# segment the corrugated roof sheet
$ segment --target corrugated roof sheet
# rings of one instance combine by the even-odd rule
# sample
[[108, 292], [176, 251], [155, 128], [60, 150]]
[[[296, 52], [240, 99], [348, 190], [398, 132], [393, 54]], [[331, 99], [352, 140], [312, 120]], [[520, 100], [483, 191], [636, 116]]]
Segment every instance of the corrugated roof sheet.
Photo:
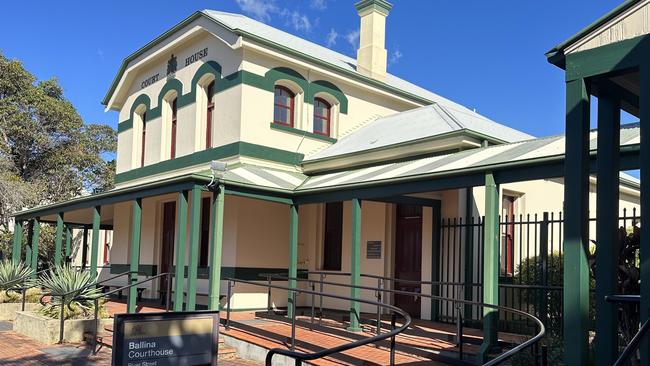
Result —
[[465, 109], [460, 109], [436, 103], [431, 105], [422, 107], [385, 117], [379, 118], [351, 134], [340, 139], [334, 144], [306, 158], [306, 162], [366, 151], [432, 137], [462, 130], [470, 130], [506, 142], [516, 142], [535, 138], [530, 135], [495, 122], [474, 112], [469, 112]]
[[[382, 181], [397, 178], [411, 177], [433, 173], [450, 173], [483, 166], [522, 162], [529, 160], [563, 155], [565, 151], [565, 136], [552, 136], [544, 138], [467, 150], [451, 154], [417, 159], [402, 162], [392, 163], [315, 176], [308, 178], [305, 183], [298, 187], [297, 191], [349, 185], [353, 184]], [[632, 124], [623, 127], [621, 131], [621, 146], [639, 144], [639, 124]], [[597, 131], [592, 131], [590, 135], [590, 144], [592, 149], [596, 148]]]

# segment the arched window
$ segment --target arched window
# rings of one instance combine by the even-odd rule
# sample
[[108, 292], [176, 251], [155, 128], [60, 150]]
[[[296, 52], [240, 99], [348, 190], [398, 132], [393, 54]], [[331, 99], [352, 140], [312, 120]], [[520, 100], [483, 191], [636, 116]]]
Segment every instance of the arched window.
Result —
[[211, 148], [212, 146], [212, 134], [214, 103], [213, 99], [214, 89], [214, 80], [208, 84], [206, 88], [207, 101], [206, 114], [207, 112], [206, 119], [206, 149]]
[[274, 107], [274, 123], [276, 123], [288, 126], [293, 127], [294, 123], [294, 104], [295, 95], [292, 91], [287, 88], [283, 86], [275, 86]]
[[146, 138], [146, 111], [143, 111], [140, 116], [141, 116], [142, 125], [141, 142], [141, 159], [140, 164], [142, 168], [144, 166], [145, 158], [145, 150], [146, 142], [145, 144]]
[[314, 103], [313, 130], [314, 133], [327, 136], [330, 136], [331, 124], [331, 105], [323, 99], [319, 98], [315, 98]]
[[170, 142], [171, 146], [170, 151], [170, 158], [173, 159], [175, 158], [176, 150], [176, 145], [177, 123], [177, 98], [175, 97], [170, 101], [171, 113], [171, 121], [170, 128], [171, 126], [170, 137]]

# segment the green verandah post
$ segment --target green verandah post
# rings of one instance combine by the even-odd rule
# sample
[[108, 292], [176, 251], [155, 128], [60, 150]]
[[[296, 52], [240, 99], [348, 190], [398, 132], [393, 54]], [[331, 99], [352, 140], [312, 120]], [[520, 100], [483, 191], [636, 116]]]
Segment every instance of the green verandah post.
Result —
[[[351, 252], [351, 286], [359, 286], [361, 282], [360, 277], [361, 238], [361, 217], [362, 213], [361, 208], [361, 200], [356, 198], [352, 199], [352, 229]], [[348, 329], [350, 331], [357, 332], [362, 330], [359, 325], [360, 309], [360, 303], [356, 301], [351, 301], [350, 306], [350, 321]], [[360, 298], [360, 292], [359, 288], [353, 287], [351, 289], [351, 298]]]
[[[289, 277], [297, 277], [298, 247], [298, 205], [290, 205], [290, 222], [289, 245], [289, 263], [288, 267]], [[291, 319], [293, 315], [292, 309], [293, 301], [292, 292], [289, 290], [288, 297], [288, 315]], [[289, 288], [296, 288], [297, 280], [289, 280], [288, 282]]]
[[38, 271], [38, 253], [39, 249], [40, 231], [40, 225], [39, 218], [34, 218], [36, 219], [32, 220], [31, 227], [32, 232], [31, 241], [32, 254], [31, 261], [31, 266], [34, 271]]
[[[140, 255], [141, 233], [142, 203], [142, 198], [137, 198], [133, 201], [132, 212], [132, 228], [130, 271], [132, 272], [129, 276], [131, 285], [137, 283], [138, 278]], [[128, 313], [133, 313], [136, 311], [137, 289], [136, 285], [129, 288], [127, 310]], [[95, 240], [95, 236], [93, 235], [93, 244]], [[94, 227], [93, 229], [93, 234], [95, 233]], [[92, 264], [96, 264], [94, 260]]]
[[618, 355], [618, 330], [617, 305], [604, 300], [606, 296], [618, 293], [617, 277], [618, 265], [619, 182], [620, 114], [620, 105], [618, 98], [606, 95], [603, 91], [598, 98], [598, 110], [597, 193], [596, 273], [596, 312], [598, 319], [596, 325], [596, 365], [608, 366], [614, 364]]
[[12, 261], [15, 265], [21, 261], [22, 247], [23, 225], [23, 221], [16, 219], [14, 225], [13, 238], [12, 257]]
[[59, 212], [56, 216], [56, 231], [55, 242], [54, 265], [59, 266], [62, 264], [61, 261], [62, 243], [64, 227], [64, 212]]
[[91, 251], [90, 268], [90, 273], [96, 276], [97, 272], [98, 248], [99, 244], [100, 220], [101, 206], [93, 206], [92, 231]]
[[588, 233], [589, 153], [589, 96], [584, 78], [566, 82], [566, 135], [564, 197], [565, 220], [564, 225], [563, 288], [569, 290], [563, 291], [564, 327], [564, 362], [568, 365], [584, 366], [589, 363], [588, 342], [589, 283], [589, 268], [587, 258], [587, 252], [589, 240]]
[[209, 310], [219, 310], [219, 305], [221, 273], [222, 243], [223, 245], [223, 229], [225, 192], [225, 188], [223, 184], [219, 184], [217, 191], [213, 192], [212, 201], [213, 210], [212, 217], [212, 235], [210, 249], [209, 297], [208, 306]]
[[178, 193], [178, 214], [176, 236], [176, 254], [175, 277], [174, 304], [174, 311], [183, 311], [185, 276], [185, 259], [186, 255], [187, 227], [188, 199], [189, 192], [185, 190]]
[[196, 291], [198, 271], [198, 261], [199, 251], [200, 231], [201, 199], [202, 187], [199, 185], [195, 185], [192, 190], [191, 203], [190, 232], [189, 260], [188, 267], [188, 279], [187, 302], [186, 310], [190, 311], [194, 311], [196, 306]]
[[[498, 291], [499, 278], [499, 189], [495, 181], [493, 173], [489, 172], [485, 178], [485, 204], [484, 239], [483, 294], [483, 303], [494, 305], [499, 305], [499, 289]], [[498, 343], [497, 333], [498, 329], [499, 314], [498, 310], [491, 308], [484, 308], [483, 311], [484, 316], [483, 321], [483, 342], [480, 348], [478, 356], [478, 360], [482, 363], [486, 362], [488, 354], [495, 349]]]
[[[650, 162], [650, 127], [648, 124], [650, 120], [650, 60], [646, 57], [640, 68], [640, 121], [645, 121], [640, 124], [640, 132], [641, 146], [640, 157], [641, 167], [640, 171], [641, 185], [641, 195], [640, 204], [641, 217], [650, 218], [650, 168], [648, 162]], [[641, 226], [640, 261], [641, 293], [641, 303], [640, 320], [643, 324], [650, 316], [650, 225], [642, 225]], [[641, 352], [641, 361], [642, 365], [650, 365], [650, 338], [646, 336], [640, 348]]]

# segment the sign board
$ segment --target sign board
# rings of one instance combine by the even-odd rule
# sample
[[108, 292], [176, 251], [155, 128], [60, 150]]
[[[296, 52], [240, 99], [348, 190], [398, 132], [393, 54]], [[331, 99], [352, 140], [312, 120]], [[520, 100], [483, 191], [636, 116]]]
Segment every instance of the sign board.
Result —
[[195, 312], [169, 312], [125, 314], [116, 314], [114, 320], [114, 330], [112, 360], [112, 366], [156, 366], [179, 365], [217, 365], [217, 353], [219, 317], [218, 311], [197, 311]]
[[381, 241], [367, 241], [367, 259], [381, 259]]

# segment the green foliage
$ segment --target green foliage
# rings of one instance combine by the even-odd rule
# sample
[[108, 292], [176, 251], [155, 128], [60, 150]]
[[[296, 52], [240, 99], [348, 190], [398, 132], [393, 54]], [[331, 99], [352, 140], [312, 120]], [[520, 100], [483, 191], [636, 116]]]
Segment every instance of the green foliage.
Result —
[[[46, 316], [58, 319], [61, 313], [61, 296], [56, 295], [69, 294], [64, 297], [64, 315], [65, 319], [79, 319], [92, 318], [94, 315], [94, 302], [89, 299], [74, 299], [79, 296], [87, 298], [92, 298], [101, 295], [101, 289], [90, 285], [95, 283], [96, 276], [87, 271], [79, 271], [68, 265], [52, 268], [38, 279], [40, 286], [48, 290], [52, 295], [50, 301], [39, 312]], [[105, 315], [105, 311], [100, 308], [100, 316]]]
[[23, 262], [15, 263], [8, 259], [0, 262], [0, 291], [7, 290], [20, 285], [32, 285], [32, 278], [34, 274], [34, 270], [27, 266]]
[[11, 246], [9, 232], [11, 228], [10, 215], [26, 207], [69, 199], [83, 193], [103, 191], [112, 187], [114, 172], [114, 154], [117, 140], [116, 133], [110, 126], [98, 124], [85, 124], [73, 105], [64, 96], [63, 90], [56, 79], [40, 81], [25, 69], [20, 61], [7, 59], [0, 52], [0, 198], [0, 233], [0, 249], [5, 256], [9, 256]]
[[[10, 290], [0, 292], [0, 304], [5, 303], [18, 303], [22, 302], [22, 294], [19, 292]], [[26, 294], [25, 299], [26, 303], [38, 303], [43, 293], [40, 288], [30, 288], [26, 290]]]

